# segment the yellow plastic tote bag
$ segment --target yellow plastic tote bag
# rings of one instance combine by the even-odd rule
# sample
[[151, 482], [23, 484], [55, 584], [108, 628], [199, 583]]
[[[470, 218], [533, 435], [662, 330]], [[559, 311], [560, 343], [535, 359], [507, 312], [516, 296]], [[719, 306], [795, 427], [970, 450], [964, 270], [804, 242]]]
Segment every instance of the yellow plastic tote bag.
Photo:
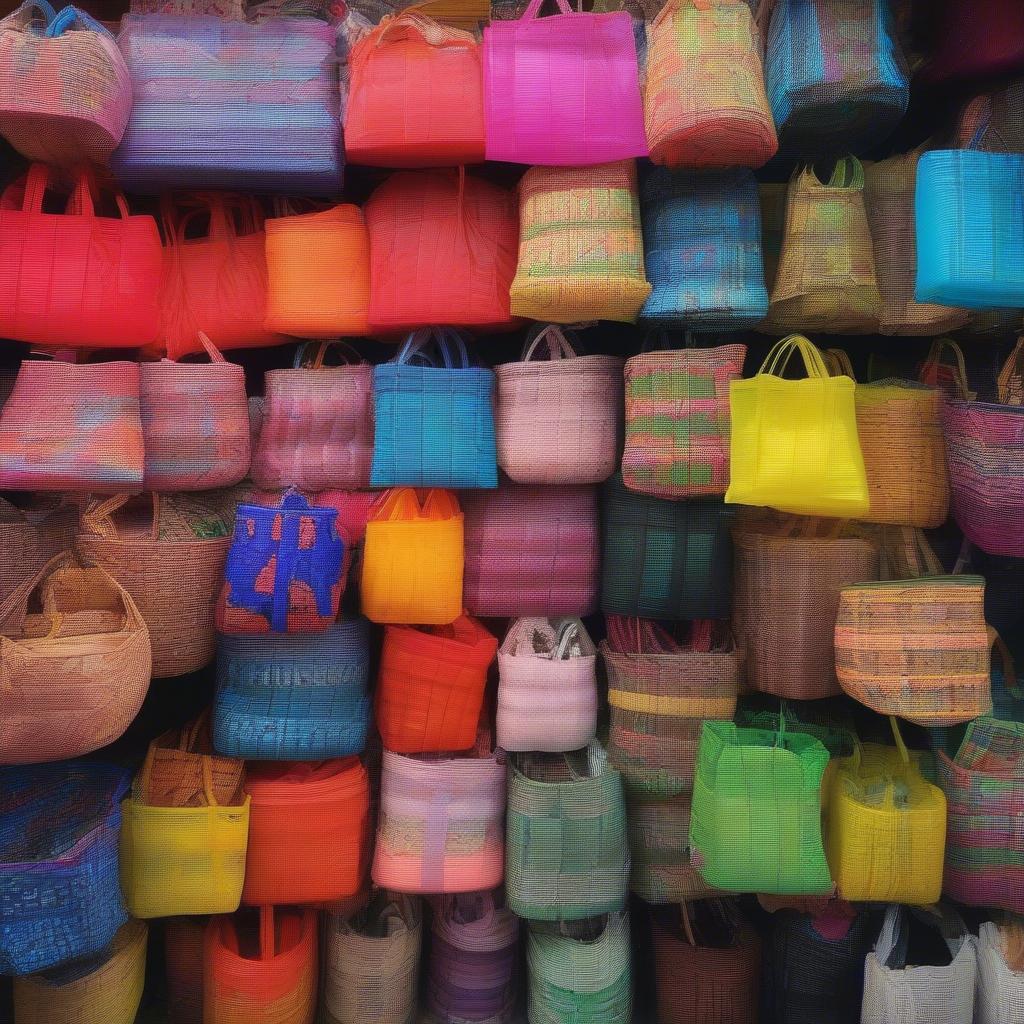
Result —
[[[731, 437], [730, 452], [731, 482], [724, 499], [728, 503], [771, 507], [788, 513], [841, 518], [860, 518], [869, 511], [868, 485], [857, 430], [854, 381], [846, 376], [830, 377], [822, 354], [808, 339], [794, 334], [775, 344], [756, 377], [730, 382]], [[808, 376], [802, 379], [784, 379], [782, 375], [794, 351], [800, 353]]]

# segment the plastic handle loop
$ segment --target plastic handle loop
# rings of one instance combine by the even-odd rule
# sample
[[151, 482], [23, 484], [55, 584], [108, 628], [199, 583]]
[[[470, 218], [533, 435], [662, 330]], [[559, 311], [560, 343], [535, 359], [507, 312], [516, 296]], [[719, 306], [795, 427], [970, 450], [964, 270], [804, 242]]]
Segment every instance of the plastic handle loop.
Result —
[[78, 23], [85, 28], [99, 33], [112, 39], [111, 33], [98, 21], [86, 12], [69, 5], [62, 9], [50, 22], [44, 34], [48, 37], [54, 37], [58, 36]]

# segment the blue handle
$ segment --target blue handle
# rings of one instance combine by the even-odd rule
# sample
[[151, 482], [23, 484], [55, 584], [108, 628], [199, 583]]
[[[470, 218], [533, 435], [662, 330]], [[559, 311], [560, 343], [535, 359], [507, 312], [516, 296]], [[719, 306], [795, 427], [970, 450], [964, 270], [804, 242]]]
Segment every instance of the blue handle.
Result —
[[[113, 38], [112, 34], [98, 21], [86, 12], [69, 5], [64, 8], [52, 18], [44, 34], [48, 37], [54, 37], [58, 36], [71, 27], [77, 22], [88, 28]], [[45, 2], [45, 0], [37, 0], [37, 2]]]
[[[414, 356], [421, 355], [427, 361], [427, 365], [436, 366], [436, 362], [421, 353], [433, 341], [444, 362], [446, 369], [467, 368], [471, 365], [465, 342], [458, 331], [448, 328], [424, 328], [409, 334], [393, 362], [399, 365], [409, 363]], [[460, 367], [455, 367], [450, 342], [454, 342], [462, 361]]]

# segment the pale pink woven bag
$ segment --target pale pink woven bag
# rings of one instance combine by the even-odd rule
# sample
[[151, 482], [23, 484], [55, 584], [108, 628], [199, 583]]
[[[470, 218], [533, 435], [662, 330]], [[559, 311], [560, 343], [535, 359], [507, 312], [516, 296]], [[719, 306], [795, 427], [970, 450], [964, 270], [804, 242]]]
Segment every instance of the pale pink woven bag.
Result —
[[[541, 328], [525, 345], [520, 361], [496, 366], [497, 391], [496, 428], [499, 467], [515, 482], [542, 484], [589, 484], [602, 482], [614, 473], [622, 438], [623, 359], [605, 355], [578, 355], [562, 329], [554, 324]], [[545, 362], [533, 359], [546, 343], [548, 358]]]
[[596, 672], [596, 649], [581, 621], [575, 618], [556, 620], [530, 617], [518, 619], [512, 624], [498, 653], [499, 681], [497, 700], [497, 744], [506, 751], [566, 752], [584, 747], [596, 736], [598, 706]]

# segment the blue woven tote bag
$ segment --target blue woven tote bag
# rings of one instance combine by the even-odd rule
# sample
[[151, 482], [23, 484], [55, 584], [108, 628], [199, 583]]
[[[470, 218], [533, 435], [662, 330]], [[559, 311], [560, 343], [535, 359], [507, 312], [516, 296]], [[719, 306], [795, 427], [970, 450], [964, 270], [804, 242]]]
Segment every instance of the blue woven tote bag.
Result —
[[0, 975], [27, 975], [100, 952], [111, 943], [117, 931], [128, 919], [120, 888], [118, 847], [121, 819], [120, 799], [127, 791], [130, 775], [118, 767], [79, 760], [0, 769]]
[[374, 368], [375, 438], [370, 485], [457, 488], [495, 488], [497, 484], [497, 455], [492, 400], [496, 380], [491, 369], [471, 366], [464, 339], [456, 330], [430, 327], [410, 334], [393, 361]]
[[361, 617], [338, 623], [323, 633], [246, 636], [221, 635], [218, 646], [217, 681], [213, 723], [213, 743], [219, 754], [246, 759], [315, 760], [360, 754], [365, 746], [371, 705], [367, 691], [369, 668], [369, 623]]
[[694, 330], [738, 330], [753, 327], [767, 315], [768, 302], [761, 248], [761, 217], [757, 185], [751, 170], [739, 169], [714, 173], [677, 173], [659, 167], [647, 176], [640, 187], [646, 271], [653, 288], [640, 313], [640, 321], [662, 325], [683, 325]]

